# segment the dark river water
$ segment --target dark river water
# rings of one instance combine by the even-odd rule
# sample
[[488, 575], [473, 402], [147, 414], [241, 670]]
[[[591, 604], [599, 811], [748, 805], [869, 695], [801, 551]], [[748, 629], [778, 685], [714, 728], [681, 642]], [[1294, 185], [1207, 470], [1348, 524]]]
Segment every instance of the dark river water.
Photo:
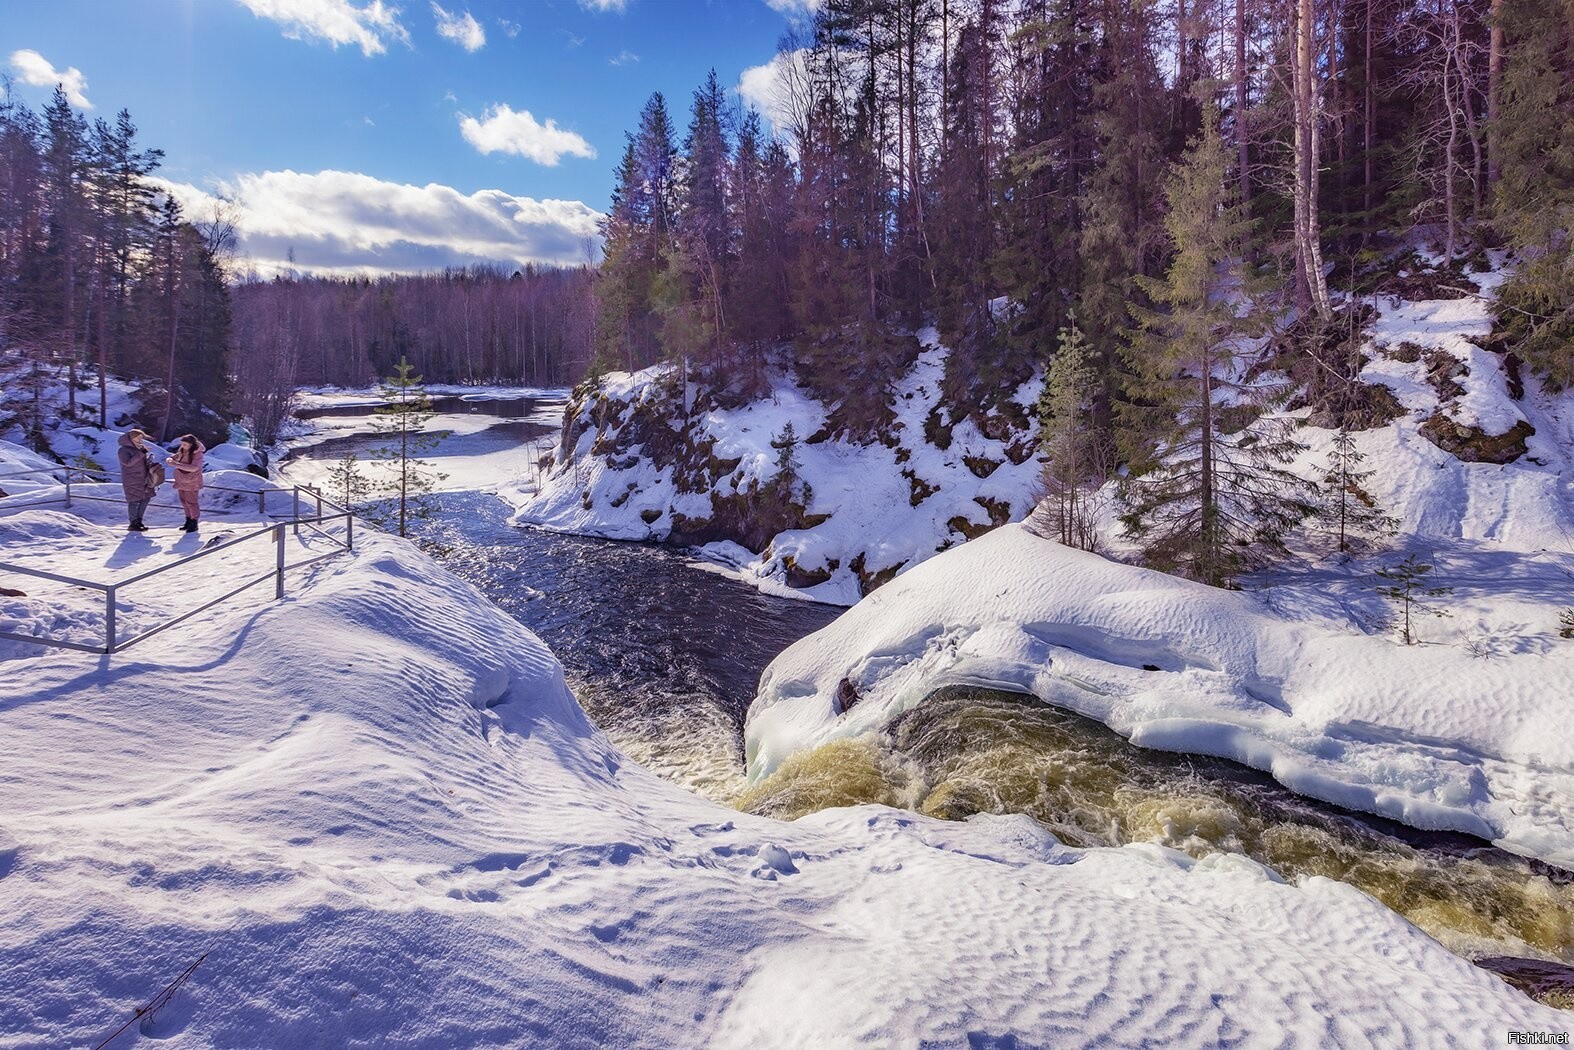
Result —
[[[839, 742], [789, 761], [766, 782], [748, 786], [743, 777], [742, 726], [763, 669], [784, 648], [834, 620], [840, 609], [762, 594], [672, 548], [561, 535], [509, 525], [510, 509], [488, 493], [448, 492], [437, 495], [441, 512], [416, 532], [423, 546], [540, 637], [561, 660], [582, 706], [623, 751], [657, 773], [721, 802], [786, 820], [832, 805], [880, 802], [955, 820], [979, 812], [1030, 814], [1068, 843], [1091, 846], [1155, 841], [1198, 857], [1221, 852], [1247, 855], [1289, 878], [1323, 875], [1360, 887], [1467, 957], [1505, 973], [1549, 1002], [1574, 1008], [1574, 886], [1568, 873], [1513, 856], [1467, 836], [1429, 834], [1299, 797], [1261, 774], [1230, 763], [1138, 749], [1098, 723], [1016, 696], [982, 690], [945, 690], [871, 739]], [[469, 451], [539, 438], [552, 431], [536, 402], [460, 402], [469, 410], [500, 409], [499, 422], [486, 431], [453, 437]], [[295, 458], [333, 459], [373, 438], [346, 434], [296, 452]]]

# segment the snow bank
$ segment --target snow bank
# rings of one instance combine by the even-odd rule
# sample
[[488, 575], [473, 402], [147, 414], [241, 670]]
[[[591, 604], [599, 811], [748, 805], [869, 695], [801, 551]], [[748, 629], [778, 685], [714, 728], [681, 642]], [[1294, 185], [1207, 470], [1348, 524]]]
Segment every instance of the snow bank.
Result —
[[[1024, 816], [948, 824], [873, 806], [825, 812], [789, 825], [733, 813], [661, 781], [621, 757], [578, 709], [557, 662], [535, 637], [411, 546], [369, 530], [355, 553], [307, 570], [284, 603], [242, 598], [113, 658], [54, 652], [8, 662], [0, 679], [0, 1043], [12, 1048], [95, 1044], [201, 957], [202, 965], [143, 1032], [181, 1046], [596, 1046], [1109, 1045], [1148, 1040], [1177, 1046], [1488, 1045], [1509, 1028], [1561, 1030], [1567, 1019], [1458, 958], [1365, 896], [1325, 879], [1283, 886], [1252, 863], [1218, 856], [1199, 863], [1158, 848], [1066, 850]], [[127, 541], [122, 531], [60, 511], [33, 511], [28, 537], [72, 536], [71, 558], [108, 560]], [[1255, 623], [1242, 619], [1234, 632], [1176, 634], [1163, 674], [1209, 679], [1199, 654], [1245, 660]], [[1013, 528], [909, 574], [946, 573], [981, 552], [1039, 554], [1038, 542]], [[1180, 628], [1185, 611], [1147, 602], [1156, 627]], [[905, 578], [872, 599], [897, 612]]]
[[[655, 403], [674, 376], [669, 365], [604, 377], [599, 397], [576, 402], [572, 446], [558, 449], [558, 466], [539, 488], [518, 495], [516, 522], [560, 531], [628, 540], [667, 540], [674, 534], [674, 516], [709, 523], [713, 513], [712, 495], [725, 499], [776, 476], [779, 450], [771, 444], [790, 423], [799, 441], [794, 452], [800, 478], [811, 487], [806, 527], [777, 532], [745, 561], [735, 558], [738, 537], [730, 536], [727, 561], [743, 579], [774, 592], [795, 591], [820, 601], [850, 605], [875, 584], [1005, 520], [1019, 520], [1031, 510], [1039, 465], [1031, 456], [1031, 431], [1000, 418], [1001, 437], [985, 436], [970, 419], [955, 424], [944, 449], [933, 443], [925, 425], [940, 402], [945, 353], [932, 329], [918, 334], [924, 347], [911, 371], [894, 384], [891, 405], [896, 416], [884, 443], [861, 444], [841, 439], [806, 441], [825, 426], [827, 410], [786, 375], [777, 378], [771, 395], [734, 409], [710, 409], [669, 423], [690, 445], [710, 444], [710, 458], [738, 463], [709, 490], [693, 491], [676, 465], [658, 466], [641, 442], [626, 450], [609, 451], [637, 408]], [[1037, 395], [1037, 383], [1029, 383], [1012, 400], [1029, 411]], [[599, 415], [609, 407], [615, 418]]]
[[[1568, 705], [1574, 694], [1574, 644], [1546, 644], [1484, 660], [1462, 646], [1404, 647], [1388, 636], [1367, 636], [1318, 604], [1314, 588], [1287, 614], [1252, 594], [1214, 589], [1065, 547], [1011, 525], [931, 561], [870, 596], [827, 628], [787, 649], [765, 672], [746, 727], [749, 773], [758, 780], [796, 750], [876, 729], [941, 686], [967, 684], [1019, 690], [1096, 719], [1143, 746], [1221, 756], [1267, 771], [1291, 790], [1426, 829], [1455, 829], [1488, 838], [1511, 850], [1574, 868], [1574, 733], [1569, 730]], [[845, 711], [837, 696], [858, 697]]]

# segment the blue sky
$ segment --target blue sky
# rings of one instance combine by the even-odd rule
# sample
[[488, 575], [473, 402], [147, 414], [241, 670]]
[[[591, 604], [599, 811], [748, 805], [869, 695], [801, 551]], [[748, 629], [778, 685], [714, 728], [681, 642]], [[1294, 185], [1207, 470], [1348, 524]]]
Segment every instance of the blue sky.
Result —
[[691, 93], [712, 66], [727, 86], [771, 60], [780, 38], [813, 0], [537, 0], [522, 3], [359, 0], [0, 0], [0, 60], [17, 96], [37, 108], [62, 80], [91, 119], [129, 108], [145, 143], [167, 153], [161, 174], [195, 216], [211, 207], [210, 194], [233, 198], [245, 253], [261, 273], [273, 272], [293, 250], [297, 268], [339, 272], [419, 269], [482, 260], [580, 262], [607, 200], [625, 136], [652, 90], [665, 92], [680, 128], [686, 126]]

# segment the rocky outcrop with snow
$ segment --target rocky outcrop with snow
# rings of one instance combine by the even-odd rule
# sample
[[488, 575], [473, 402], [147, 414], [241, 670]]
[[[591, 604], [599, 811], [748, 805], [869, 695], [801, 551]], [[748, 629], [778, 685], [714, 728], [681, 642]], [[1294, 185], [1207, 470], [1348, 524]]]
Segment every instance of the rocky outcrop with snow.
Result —
[[[950, 547], [1028, 514], [1039, 469], [1034, 457], [1031, 410], [1039, 384], [1030, 382], [979, 423], [951, 419], [940, 402], [945, 353], [929, 330], [914, 368], [893, 384], [891, 425], [874, 440], [863, 443], [827, 433], [827, 410], [787, 376], [778, 376], [772, 396], [722, 408], [697, 383], [684, 390], [680, 370], [667, 366], [609, 375], [570, 404], [554, 470], [539, 489], [515, 493], [520, 524], [620, 539], [667, 541], [704, 548], [704, 553], [766, 589], [793, 590], [819, 600], [848, 605], [895, 575]], [[796, 441], [787, 451], [795, 477], [782, 482], [783, 443], [790, 423]]]

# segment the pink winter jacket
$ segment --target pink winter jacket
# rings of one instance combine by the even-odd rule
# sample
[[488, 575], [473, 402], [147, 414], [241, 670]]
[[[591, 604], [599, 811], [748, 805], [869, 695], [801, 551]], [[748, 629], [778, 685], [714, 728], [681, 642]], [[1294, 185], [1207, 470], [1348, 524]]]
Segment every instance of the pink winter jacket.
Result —
[[203, 485], [203, 463], [205, 447], [199, 440], [196, 445], [194, 455], [189, 463], [185, 462], [177, 455], [172, 455], [167, 462], [173, 469], [173, 486], [176, 491], [199, 491]]

